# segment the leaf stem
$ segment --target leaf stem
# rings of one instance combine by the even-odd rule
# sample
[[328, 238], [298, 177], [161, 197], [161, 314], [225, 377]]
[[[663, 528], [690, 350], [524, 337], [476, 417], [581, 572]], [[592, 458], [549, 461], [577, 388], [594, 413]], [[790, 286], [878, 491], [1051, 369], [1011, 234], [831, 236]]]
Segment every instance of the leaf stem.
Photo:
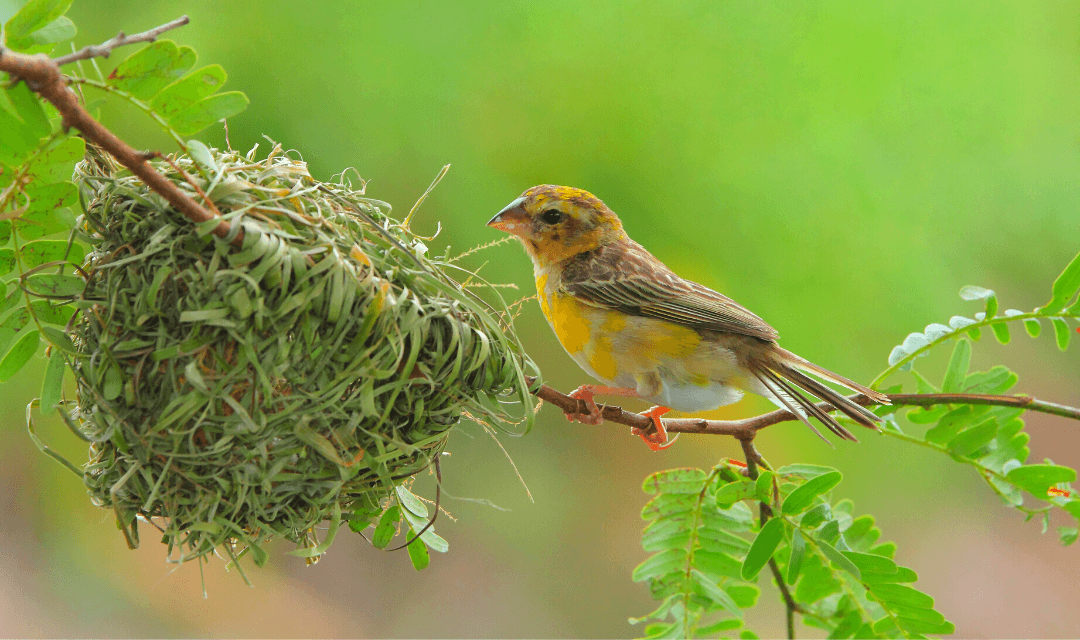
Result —
[[1021, 321], [1031, 319], [1047, 319], [1055, 317], [1067, 317], [1078, 318], [1080, 314], [1070, 312], [1066, 310], [1051, 312], [1038, 309], [1031, 312], [1008, 316], [996, 316], [978, 321], [950, 332], [930, 341], [925, 345], [911, 352], [886, 369], [871, 382], [869, 387], [875, 389], [888, 377], [900, 370], [900, 368], [934, 347], [946, 341], [980, 329], [984, 327], [1015, 321]]
[[143, 112], [157, 123], [177, 144], [186, 154], [187, 150], [186, 141], [155, 111], [146, 103], [136, 98], [130, 93], [114, 87], [104, 82], [83, 77], [71, 76], [65, 76], [70, 83], [86, 85], [118, 96]]

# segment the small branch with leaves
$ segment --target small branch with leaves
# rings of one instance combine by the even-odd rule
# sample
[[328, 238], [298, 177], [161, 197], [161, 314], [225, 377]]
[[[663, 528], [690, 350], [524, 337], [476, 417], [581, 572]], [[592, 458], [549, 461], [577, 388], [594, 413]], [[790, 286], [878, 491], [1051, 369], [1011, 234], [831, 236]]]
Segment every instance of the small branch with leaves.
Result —
[[[80, 102], [76, 94], [68, 89], [68, 83], [60, 69], [60, 65], [96, 57], [107, 57], [116, 47], [139, 42], [151, 42], [164, 32], [188, 24], [188, 17], [183, 17], [142, 33], [128, 37], [121, 33], [103, 44], [87, 47], [74, 53], [54, 59], [41, 55], [28, 55], [0, 48], [0, 71], [8, 73], [13, 80], [26, 82], [27, 86], [50, 102], [61, 113], [64, 127], [77, 129], [88, 139], [109, 153], [121, 164], [130, 170], [195, 224], [204, 223], [220, 217], [194, 200], [147, 162], [158, 154], [137, 151], [101, 124], [92, 118]], [[231, 230], [228, 222], [223, 220], [213, 229], [214, 236], [229, 238]], [[242, 233], [237, 233], [231, 240], [234, 245], [242, 243]]]

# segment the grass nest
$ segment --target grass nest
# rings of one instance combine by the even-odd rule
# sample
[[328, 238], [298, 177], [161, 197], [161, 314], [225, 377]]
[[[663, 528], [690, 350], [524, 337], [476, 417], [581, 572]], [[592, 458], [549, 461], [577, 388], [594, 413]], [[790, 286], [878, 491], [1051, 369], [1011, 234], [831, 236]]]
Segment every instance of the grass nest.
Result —
[[530, 366], [497, 295], [482, 298], [447, 275], [450, 260], [430, 257], [422, 239], [388, 216], [389, 205], [369, 198], [346, 181], [330, 183], [313, 180], [305, 165], [275, 148], [266, 159], [192, 144], [188, 154], [152, 162], [158, 170], [198, 201], [209, 202], [244, 240], [240, 248], [210, 234], [211, 226], [195, 226], [128, 171], [93, 153], [75, 169], [84, 211], [75, 234], [93, 247], [84, 265], [85, 289], [74, 301], [79, 310], [68, 330], [77, 352], [66, 356], [77, 380], [77, 402], [65, 419], [91, 445], [83, 477], [94, 504], [113, 509], [130, 546], [138, 546], [138, 518], [158, 526], [174, 562], [202, 558], [220, 548], [233, 559], [250, 552], [260, 566], [267, 558], [260, 544], [277, 535], [298, 544], [295, 554], [315, 559], [325, 551], [343, 521], [358, 532], [404, 501], [400, 483], [431, 466], [446, 444], [449, 430], [466, 415], [497, 425], [532, 415], [523, 369]]

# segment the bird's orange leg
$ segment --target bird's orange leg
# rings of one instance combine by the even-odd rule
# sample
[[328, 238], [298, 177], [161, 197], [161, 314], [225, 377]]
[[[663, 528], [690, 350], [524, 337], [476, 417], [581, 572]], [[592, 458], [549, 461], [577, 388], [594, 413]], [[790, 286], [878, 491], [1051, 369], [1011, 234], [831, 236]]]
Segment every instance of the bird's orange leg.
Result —
[[627, 397], [639, 397], [636, 389], [611, 387], [588, 384], [584, 384], [568, 395], [572, 398], [584, 400], [590, 412], [587, 414], [567, 413], [566, 417], [572, 421], [577, 421], [587, 424], [601, 424], [603, 420], [601, 411], [593, 399], [595, 395], [611, 395]]
[[653, 451], [657, 451], [665, 449], [673, 444], [674, 440], [668, 441], [667, 432], [660, 417], [672, 410], [670, 408], [661, 406], [655, 406], [639, 415], [651, 418], [656, 428], [655, 433], [648, 433], [647, 430], [634, 427], [632, 429], [632, 434], [637, 435], [642, 438], [649, 448]]

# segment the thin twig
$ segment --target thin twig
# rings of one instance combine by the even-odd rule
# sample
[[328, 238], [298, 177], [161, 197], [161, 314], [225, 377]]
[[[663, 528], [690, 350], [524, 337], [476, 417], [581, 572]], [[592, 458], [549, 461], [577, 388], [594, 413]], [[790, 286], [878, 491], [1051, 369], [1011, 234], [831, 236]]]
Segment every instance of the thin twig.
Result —
[[95, 57], [108, 57], [113, 49], [134, 43], [155, 41], [158, 36], [165, 32], [189, 24], [189, 17], [185, 15], [170, 22], [135, 35], [127, 36], [121, 31], [114, 38], [97, 45], [90, 45], [72, 53], [53, 59], [54, 64], [60, 66], [81, 60], [88, 60]]
[[[1080, 420], [1080, 409], [1043, 401], [1025, 396], [970, 394], [894, 394], [889, 396], [890, 403], [895, 406], [928, 406], [944, 404], [977, 404], [1015, 407]], [[756, 432], [773, 424], [800, 419], [786, 410], [781, 409], [745, 419], [731, 420], [709, 420], [698, 418], [676, 418], [663, 420], [666, 431], [677, 433], [696, 433], [714, 435], [728, 435], [741, 439], [752, 439]], [[542, 384], [533, 392], [537, 397], [558, 407], [566, 413], [588, 414], [589, 410], [583, 400], [573, 398]], [[639, 428], [649, 431], [655, 428], [650, 418], [610, 405], [601, 405], [602, 420]], [[879, 404], [860, 393], [848, 397], [852, 401], [864, 406]], [[816, 406], [826, 411], [834, 411], [836, 407], [824, 402]], [[526, 381], [532, 385], [535, 378], [527, 377]]]
[[[805, 611], [795, 600], [783, 577], [775, 558], [770, 557], [768, 564], [785, 603], [786, 612], [787, 634], [788, 639], [794, 640], [795, 636], [794, 613]], [[753, 444], [753, 436], [740, 439], [747, 466], [747, 475], [752, 480], [756, 480], [759, 475], [757, 467], [763, 460]], [[772, 515], [771, 506], [763, 500], [760, 504], [760, 523], [763, 527]]]
[[[137, 151], [91, 117], [78, 101], [76, 94], [69, 90], [56, 61], [41, 54], [32, 56], [13, 52], [0, 48], [0, 71], [6, 72], [14, 79], [25, 81], [29, 87], [55, 106], [62, 116], [64, 128], [76, 128], [89, 140], [109, 153], [121, 164], [129, 169], [151, 189], [163, 197], [176, 209], [196, 224], [215, 220], [219, 221], [213, 232], [218, 237], [227, 238], [231, 232], [229, 223], [197, 203], [175, 184], [167, 179], [147, 161], [153, 155]], [[238, 246], [242, 243], [243, 232], [239, 232], [231, 239], [231, 243]]]

